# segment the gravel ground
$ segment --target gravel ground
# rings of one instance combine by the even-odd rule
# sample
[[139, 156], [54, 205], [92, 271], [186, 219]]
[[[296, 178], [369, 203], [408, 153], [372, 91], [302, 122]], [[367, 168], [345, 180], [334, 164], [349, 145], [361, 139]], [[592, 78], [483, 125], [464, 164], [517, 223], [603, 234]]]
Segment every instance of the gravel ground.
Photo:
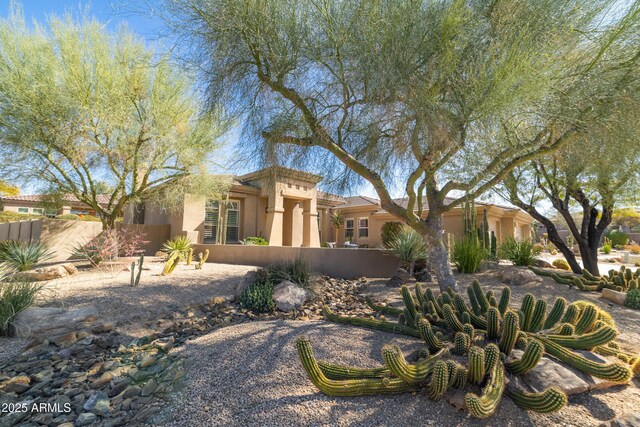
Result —
[[[91, 305], [95, 306], [101, 321], [114, 323], [120, 333], [136, 338], [144, 336], [153, 332], [147, 323], [162, 317], [169, 317], [172, 312], [190, 304], [201, 303], [215, 297], [232, 298], [234, 288], [245, 273], [256, 267], [223, 264], [207, 263], [202, 270], [195, 270], [194, 266], [179, 265], [171, 276], [160, 276], [163, 265], [162, 259], [155, 257], [146, 257], [141, 281], [138, 287], [130, 287], [130, 271], [123, 269], [128, 263], [118, 265], [97, 270], [78, 264], [79, 274], [49, 281], [42, 292], [37, 305], [46, 306], [81, 307]], [[4, 363], [20, 353], [29, 340], [0, 337], [0, 364]]]
[[570, 405], [554, 415], [541, 415], [520, 410], [509, 398], [504, 398], [496, 414], [488, 420], [480, 421], [471, 418], [463, 411], [458, 411], [446, 402], [435, 402], [428, 399], [424, 392], [391, 396], [373, 396], [349, 398], [334, 398], [323, 395], [310, 383], [298, 360], [294, 344], [297, 336], [304, 335], [310, 337], [317, 358], [362, 367], [380, 366], [381, 362], [380, 352], [383, 345], [389, 343], [399, 344], [406, 354], [420, 347], [419, 341], [387, 333], [317, 321], [306, 322], [270, 321], [243, 324], [221, 329], [192, 341], [180, 351], [190, 362], [187, 368], [187, 380], [182, 391], [173, 397], [168, 407], [159, 416], [153, 425], [172, 426], [224, 426], [277, 426], [281, 425], [310, 426], [333, 425], [343, 426], [412, 425], [441, 426], [479, 425], [494, 426], [538, 426], [542, 425], [595, 426], [620, 414], [636, 410], [640, 404], [640, 391], [636, 386], [616, 387], [617, 393], [602, 391], [570, 398]]

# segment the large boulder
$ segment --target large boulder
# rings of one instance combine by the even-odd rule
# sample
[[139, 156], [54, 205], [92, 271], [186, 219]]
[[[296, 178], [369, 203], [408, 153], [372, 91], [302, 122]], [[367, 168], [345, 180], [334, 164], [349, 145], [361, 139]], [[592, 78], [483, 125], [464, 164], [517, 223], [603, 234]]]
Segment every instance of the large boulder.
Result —
[[17, 314], [13, 323], [14, 332], [16, 336], [26, 338], [32, 338], [32, 343], [35, 344], [42, 342], [46, 339], [63, 346], [74, 341], [77, 332], [85, 330], [90, 330], [95, 324], [97, 317], [97, 309], [93, 306], [83, 307], [85, 308], [72, 309], [68, 309], [56, 307], [31, 307]]
[[621, 305], [625, 304], [626, 297], [626, 293], [607, 288], [603, 288], [602, 291], [601, 298], [615, 303]]
[[295, 309], [297, 310], [301, 309], [303, 305], [310, 297], [310, 293], [308, 291], [297, 284], [290, 281], [284, 281], [276, 285], [273, 292], [273, 298], [276, 305], [279, 310], [287, 312]]
[[400, 287], [404, 285], [415, 281], [414, 276], [413, 278], [405, 268], [399, 267], [396, 271], [394, 275], [387, 281], [387, 286], [392, 287]]
[[69, 263], [55, 265], [44, 267], [28, 271], [16, 273], [14, 277], [18, 280], [31, 281], [45, 281], [52, 280], [77, 274], [78, 270], [73, 264]]
[[255, 282], [257, 278], [258, 272], [257, 270], [251, 270], [246, 273], [238, 283], [235, 287], [234, 292], [234, 296], [237, 300], [244, 290], [249, 286]]
[[521, 286], [531, 284], [539, 284], [543, 282], [543, 278], [538, 276], [530, 270], [526, 268], [518, 267], [510, 267], [503, 270], [499, 273], [500, 280], [504, 283], [510, 286]]

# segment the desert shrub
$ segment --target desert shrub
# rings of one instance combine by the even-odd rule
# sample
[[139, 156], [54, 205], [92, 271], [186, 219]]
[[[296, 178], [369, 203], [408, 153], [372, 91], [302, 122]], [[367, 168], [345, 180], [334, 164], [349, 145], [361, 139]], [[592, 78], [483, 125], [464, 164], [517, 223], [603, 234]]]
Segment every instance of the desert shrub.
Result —
[[44, 243], [37, 241], [32, 242], [18, 241], [4, 241], [0, 243], [0, 262], [13, 269], [21, 272], [30, 270], [40, 262], [46, 261], [54, 255]]
[[400, 233], [404, 228], [403, 224], [399, 222], [385, 222], [381, 228], [381, 237], [382, 243], [384, 247], [388, 247], [389, 244], [396, 234]]
[[454, 241], [452, 255], [452, 260], [458, 270], [462, 273], [471, 274], [477, 272], [482, 262], [486, 255], [486, 252], [477, 238], [468, 237], [467, 237]]
[[528, 266], [533, 264], [535, 256], [536, 256], [540, 253], [539, 249], [535, 247], [531, 240], [527, 239], [523, 239], [519, 240], [512, 237], [507, 237], [503, 243], [501, 244], [499, 253], [501, 258], [509, 260], [519, 266]]
[[306, 261], [302, 258], [298, 258], [287, 262], [273, 264], [266, 268], [266, 272], [268, 276], [268, 282], [277, 283], [284, 281], [290, 281], [306, 288], [310, 284], [311, 273], [310, 269]]
[[534, 250], [538, 251], [538, 253], [542, 253], [545, 249], [545, 245], [544, 245], [540, 243], [536, 243], [535, 245], [534, 243]]
[[630, 244], [624, 246], [624, 249], [628, 250], [634, 254], [640, 254], [640, 245], [636, 244]]
[[187, 258], [189, 251], [192, 247], [192, 243], [190, 239], [186, 236], [177, 236], [164, 243], [162, 251], [170, 258], [175, 254], [181, 259]]
[[243, 240], [242, 243], [246, 245], [264, 246], [268, 246], [269, 242], [265, 239], [261, 237], [257, 237], [253, 236], [252, 237], [248, 237]]
[[611, 252], [612, 248], [612, 246], [610, 244], [606, 243], [602, 246], [602, 250], [604, 254], [609, 254]]
[[610, 240], [612, 246], [616, 248], [625, 246], [629, 242], [629, 238], [628, 234], [622, 231], [615, 230], [610, 230], [605, 236]]
[[254, 282], [244, 289], [239, 298], [239, 303], [241, 307], [255, 312], [264, 313], [272, 312], [276, 310], [276, 306], [273, 297], [274, 283], [270, 280], [268, 271], [264, 269], [261, 269], [257, 271]]
[[559, 269], [566, 270], [568, 271], [571, 270], [570, 266], [566, 260], [562, 259], [557, 259], [552, 262], [552, 264], [553, 266]]
[[625, 306], [635, 309], [640, 310], [640, 289], [632, 289], [627, 292], [627, 293], [625, 301]]
[[392, 235], [386, 246], [386, 252], [399, 258], [402, 263], [407, 267], [410, 274], [412, 274], [415, 266], [415, 263], [421, 260], [426, 260], [427, 254], [426, 246], [422, 236], [414, 230], [402, 225], [399, 231], [398, 231]]
[[73, 254], [92, 263], [91, 264], [97, 267], [102, 262], [115, 259], [120, 256], [130, 257], [139, 255], [144, 252], [144, 247], [149, 241], [145, 240], [146, 235], [134, 228], [123, 228], [119, 230], [115, 229], [105, 230], [101, 233], [85, 243], [77, 245], [73, 248]]
[[4, 269], [0, 269], [0, 336], [6, 336], [10, 334], [12, 327], [12, 323], [16, 315], [33, 304], [38, 293], [43, 288], [43, 284], [24, 282], [7, 281], [7, 275]]
[[93, 222], [100, 222], [101, 220], [99, 217], [91, 215], [83, 215], [78, 218], [82, 221]]
[[65, 220], [80, 220], [80, 216], [75, 214], [60, 214], [55, 217], [56, 219]]

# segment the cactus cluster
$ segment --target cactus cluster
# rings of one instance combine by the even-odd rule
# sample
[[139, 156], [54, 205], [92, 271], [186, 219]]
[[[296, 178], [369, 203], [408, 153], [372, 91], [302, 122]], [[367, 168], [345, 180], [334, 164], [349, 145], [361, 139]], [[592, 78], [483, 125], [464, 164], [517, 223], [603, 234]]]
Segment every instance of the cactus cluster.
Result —
[[[451, 389], [464, 389], [466, 409], [475, 418], [487, 418], [496, 411], [504, 393], [525, 410], [551, 413], [567, 405], [567, 397], [560, 389], [553, 387], [537, 393], [528, 393], [505, 385], [506, 375], [522, 375], [533, 369], [545, 354], [594, 377], [621, 383], [628, 383], [640, 365], [640, 357], [622, 351], [615, 341], [618, 332], [612, 319], [606, 312], [589, 302], [579, 301], [570, 304], [563, 298], [557, 298], [552, 305], [527, 293], [519, 307], [510, 305], [511, 290], [505, 286], [499, 296], [485, 291], [476, 280], [467, 289], [468, 302], [459, 294], [450, 289], [437, 295], [430, 289], [423, 290], [418, 283], [412, 292], [406, 285], [400, 289], [405, 309], [393, 308], [367, 300], [367, 304], [377, 315], [368, 318], [341, 316], [324, 307], [325, 320], [344, 324], [360, 326], [416, 337], [426, 345], [417, 352], [417, 360], [409, 363], [398, 346], [385, 346], [382, 351], [383, 366], [368, 369], [352, 368], [315, 360], [307, 338], [298, 338], [297, 346], [300, 359], [311, 380], [323, 393], [333, 396], [353, 396], [384, 393], [399, 393], [424, 389], [430, 399], [439, 400]], [[614, 362], [598, 363], [579, 354], [574, 350], [587, 350], [614, 358]], [[397, 317], [398, 321], [389, 321], [381, 314]], [[513, 351], [514, 347], [523, 350], [518, 358]]]
[[640, 273], [640, 267], [634, 273], [631, 269], [621, 266], [619, 270], [610, 269], [606, 276], [595, 276], [583, 268], [581, 276], [570, 273], [559, 273], [530, 266], [530, 269], [539, 276], [550, 277], [558, 283], [576, 287], [581, 290], [586, 291], [601, 291], [604, 287], [618, 291], [625, 292], [635, 289], [639, 289]]

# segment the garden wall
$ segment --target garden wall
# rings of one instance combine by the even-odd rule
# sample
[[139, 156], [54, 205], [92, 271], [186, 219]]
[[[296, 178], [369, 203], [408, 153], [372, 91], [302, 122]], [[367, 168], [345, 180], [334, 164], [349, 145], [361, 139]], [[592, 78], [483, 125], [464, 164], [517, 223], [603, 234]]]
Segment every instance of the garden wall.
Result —
[[0, 223], [0, 241], [7, 240], [15, 240], [24, 241], [39, 240], [43, 225], [43, 220], [29, 220], [25, 221], [19, 221]]
[[201, 252], [208, 248], [210, 252], [208, 262], [245, 265], [266, 266], [273, 263], [291, 260], [301, 257], [306, 260], [313, 271], [328, 275], [333, 277], [350, 279], [364, 276], [369, 277], [391, 277], [398, 265], [398, 259], [388, 255], [377, 249], [310, 248], [304, 247], [225, 245], [194, 245], [194, 253]]
[[67, 260], [72, 257], [73, 249], [77, 246], [85, 243], [102, 232], [102, 223], [98, 222], [52, 219], [42, 220], [42, 230], [39, 239], [54, 251], [54, 257], [49, 261], [54, 262]]

